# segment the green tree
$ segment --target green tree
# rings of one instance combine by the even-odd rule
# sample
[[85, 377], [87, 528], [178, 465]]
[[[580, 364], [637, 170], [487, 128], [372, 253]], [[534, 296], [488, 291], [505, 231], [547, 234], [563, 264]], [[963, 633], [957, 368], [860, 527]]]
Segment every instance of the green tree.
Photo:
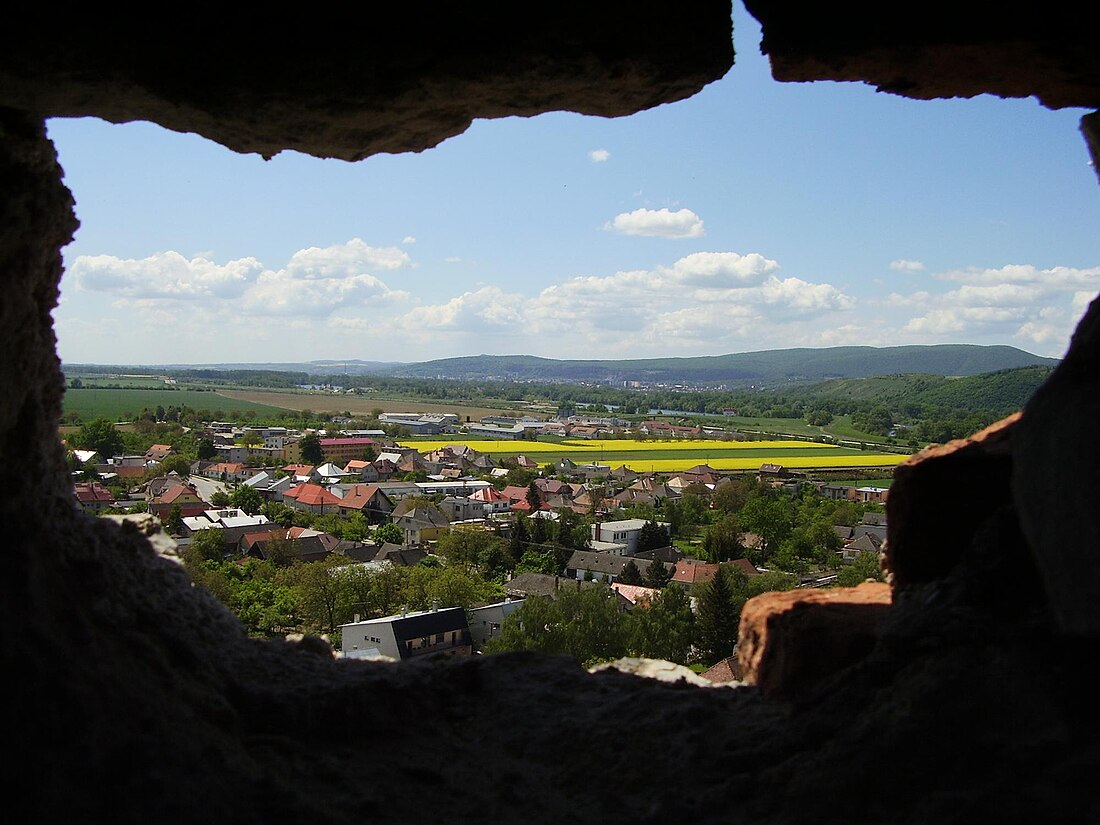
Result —
[[666, 586], [672, 578], [673, 573], [658, 559], [654, 559], [646, 566], [645, 584], [650, 587], [660, 589]]
[[170, 455], [160, 462], [160, 472], [164, 474], [175, 472], [183, 478], [187, 478], [190, 472], [191, 462], [186, 456], [177, 454], [175, 455]]
[[234, 491], [230, 498], [232, 505], [242, 510], [249, 515], [254, 515], [259, 513], [264, 504], [263, 496], [251, 486], [243, 485]]
[[198, 554], [200, 558], [213, 561], [222, 561], [225, 551], [220, 529], [211, 529], [201, 530], [193, 534], [189, 549]]
[[182, 511], [180, 505], [177, 503], [172, 506], [164, 521], [164, 527], [170, 533], [176, 535], [182, 530], [183, 524]]
[[230, 498], [228, 494], [221, 490], [216, 490], [211, 497], [211, 505], [216, 508], [223, 508], [229, 506], [230, 502]]
[[660, 525], [654, 520], [649, 520], [643, 526], [639, 534], [636, 549], [639, 553], [655, 549], [667, 547], [670, 543], [669, 536], [665, 528]]
[[694, 618], [688, 596], [679, 585], [673, 584], [659, 592], [650, 603], [636, 606], [629, 616], [628, 630], [629, 638], [629, 655], [666, 660], [686, 665], [689, 661], [692, 649], [694, 632]]
[[737, 640], [741, 604], [735, 603], [734, 583], [731, 579], [731, 572], [727, 566], [721, 566], [712, 580], [701, 585], [697, 600], [696, 629], [696, 645], [703, 663], [710, 665], [731, 656]]
[[299, 440], [300, 453], [303, 461], [315, 465], [323, 463], [324, 457], [320, 442], [320, 438], [315, 434], [307, 434]]
[[199, 460], [212, 460], [217, 454], [214, 443], [209, 439], [203, 438], [198, 441], [197, 448], [197, 456]]
[[643, 580], [641, 572], [634, 559], [630, 559], [623, 568], [618, 580], [624, 584], [637, 585], [643, 584]]
[[862, 551], [852, 564], [843, 566], [838, 572], [838, 585], [846, 587], [853, 587], [869, 579], [876, 581], [884, 581], [884, 575], [881, 567], [880, 554], [872, 551]]
[[83, 449], [93, 450], [105, 459], [119, 454], [124, 450], [124, 444], [122, 436], [117, 430], [112, 422], [104, 418], [97, 418], [82, 425], [76, 440]]
[[527, 487], [526, 500], [532, 511], [539, 510], [542, 506], [542, 495], [534, 480], [531, 480]]
[[373, 540], [377, 543], [403, 544], [404, 540], [404, 534], [400, 527], [395, 524], [388, 522], [375, 528], [372, 535]]
[[793, 528], [793, 506], [791, 502], [786, 501], [775, 495], [758, 495], [749, 499], [738, 515], [738, 520], [743, 528], [759, 535], [764, 540], [763, 560], [767, 560], [779, 547], [783, 540], [787, 538]]
[[619, 609], [616, 596], [607, 587], [587, 587], [579, 590], [560, 590], [554, 600], [538, 597], [530, 597], [504, 621], [500, 635], [487, 644], [486, 653], [495, 653], [510, 650], [533, 650], [574, 656], [586, 666], [624, 656], [627, 650], [627, 628], [625, 616]]
[[739, 526], [735, 517], [731, 515], [723, 515], [718, 522], [705, 528], [702, 547], [704, 555], [708, 561], [718, 563], [733, 559], [741, 558], [744, 554]]

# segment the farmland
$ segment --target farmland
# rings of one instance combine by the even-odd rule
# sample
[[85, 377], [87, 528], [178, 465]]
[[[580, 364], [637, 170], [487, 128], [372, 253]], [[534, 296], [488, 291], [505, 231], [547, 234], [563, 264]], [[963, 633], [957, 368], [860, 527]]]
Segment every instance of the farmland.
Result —
[[[386, 412], [405, 412], [414, 411], [426, 414], [454, 413], [464, 419], [479, 420], [485, 416], [515, 414], [518, 406], [504, 403], [497, 407], [473, 406], [458, 402], [434, 403], [410, 399], [404, 400], [382, 399], [373, 394], [353, 395], [305, 391], [299, 392], [251, 390], [225, 390], [220, 393], [230, 398], [292, 410], [310, 409], [314, 412], [329, 413], [349, 412], [355, 416], [369, 416], [374, 409]], [[521, 408], [525, 411], [531, 409], [525, 405]]]
[[[624, 464], [637, 472], [676, 472], [704, 463], [718, 470], [756, 470], [764, 463], [779, 464], [790, 469], [815, 469], [893, 467], [907, 457], [895, 454], [882, 454], [799, 441], [757, 441], [739, 442], [702, 440], [675, 442], [619, 440], [589, 441], [481, 441], [461, 441], [480, 452], [499, 457], [527, 454], [544, 464], [566, 458], [579, 463], [601, 463], [614, 467]], [[410, 440], [401, 442], [425, 453], [459, 440]]]
[[67, 389], [63, 399], [63, 414], [76, 412], [84, 420], [103, 417], [116, 421], [128, 419], [138, 415], [145, 408], [183, 406], [227, 413], [235, 411], [253, 411], [257, 416], [282, 415], [286, 411], [265, 404], [231, 398], [216, 392], [191, 390], [151, 389], [140, 388], [130, 389], [115, 389], [88, 387], [77, 389]]

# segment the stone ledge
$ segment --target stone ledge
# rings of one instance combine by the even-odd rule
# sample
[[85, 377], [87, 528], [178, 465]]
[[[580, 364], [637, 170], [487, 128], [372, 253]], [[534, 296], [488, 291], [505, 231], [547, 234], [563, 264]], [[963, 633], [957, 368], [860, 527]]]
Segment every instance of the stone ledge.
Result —
[[743, 609], [740, 625], [737, 658], [747, 684], [757, 686], [767, 698], [789, 700], [806, 695], [825, 679], [863, 659], [873, 648], [878, 628], [892, 604], [891, 586], [883, 583], [866, 582], [854, 588], [817, 589], [766, 593], [750, 599]]

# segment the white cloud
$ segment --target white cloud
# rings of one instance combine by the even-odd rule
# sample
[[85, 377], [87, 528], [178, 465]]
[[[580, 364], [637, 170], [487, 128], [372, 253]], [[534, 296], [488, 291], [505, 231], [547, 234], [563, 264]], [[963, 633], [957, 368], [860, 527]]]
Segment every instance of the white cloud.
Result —
[[219, 304], [231, 304], [234, 312], [246, 315], [327, 315], [337, 307], [374, 300], [395, 300], [410, 297], [406, 292], [392, 290], [368, 269], [394, 270], [412, 265], [407, 253], [399, 249], [371, 247], [358, 239], [325, 248], [312, 247], [295, 252], [282, 269], [267, 269], [256, 258], [242, 258], [222, 265], [200, 257], [188, 259], [173, 250], [136, 261], [104, 255], [78, 257], [71, 270], [80, 289], [116, 294], [130, 307], [144, 310], [147, 318], [151, 307], [182, 301], [204, 301], [207, 314], [220, 312]]
[[486, 287], [473, 292], [467, 292], [442, 304], [417, 307], [409, 311], [401, 320], [401, 326], [406, 329], [449, 330], [461, 329], [475, 332], [486, 325], [493, 327], [519, 326], [523, 320], [521, 309], [522, 296], [506, 294], [497, 287]]
[[696, 238], [704, 236], [704, 227], [702, 219], [692, 211], [686, 208], [673, 212], [666, 208], [655, 210], [640, 208], [632, 212], [618, 214], [612, 221], [605, 225], [605, 229], [627, 235], [668, 238], [673, 239]]
[[598, 149], [589, 152], [588, 155], [591, 161], [595, 163], [603, 163], [610, 159], [611, 156], [609, 151], [605, 149]]
[[889, 267], [894, 270], [912, 272], [919, 272], [925, 270], [925, 265], [920, 261], [901, 259], [890, 262]]
[[462, 258], [458, 256], [449, 256], [444, 259], [446, 263], [458, 263], [462, 261]]
[[407, 245], [411, 245], [416, 243], [417, 239], [413, 236], [410, 235], [403, 238], [402, 244]]
[[111, 255], [79, 256], [70, 268], [78, 288], [87, 291], [105, 292], [135, 298], [155, 298], [185, 300], [199, 300], [215, 298], [232, 298], [240, 295], [254, 282], [263, 270], [262, 264], [254, 258], [243, 258], [220, 265], [201, 257], [188, 259], [174, 251], [167, 251], [141, 259], [122, 259]]

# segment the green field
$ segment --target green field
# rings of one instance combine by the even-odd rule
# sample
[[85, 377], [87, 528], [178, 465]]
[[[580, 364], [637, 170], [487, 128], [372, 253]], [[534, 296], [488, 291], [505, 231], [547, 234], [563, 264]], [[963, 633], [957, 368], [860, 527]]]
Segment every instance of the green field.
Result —
[[193, 390], [147, 389], [113, 389], [89, 387], [77, 389], [67, 389], [63, 399], [63, 414], [75, 412], [85, 421], [100, 417], [116, 421], [127, 420], [140, 414], [143, 408], [183, 406], [226, 414], [236, 411], [253, 411], [259, 416], [281, 416], [286, 414], [286, 410], [258, 403], [230, 398], [215, 392], [204, 392]]

